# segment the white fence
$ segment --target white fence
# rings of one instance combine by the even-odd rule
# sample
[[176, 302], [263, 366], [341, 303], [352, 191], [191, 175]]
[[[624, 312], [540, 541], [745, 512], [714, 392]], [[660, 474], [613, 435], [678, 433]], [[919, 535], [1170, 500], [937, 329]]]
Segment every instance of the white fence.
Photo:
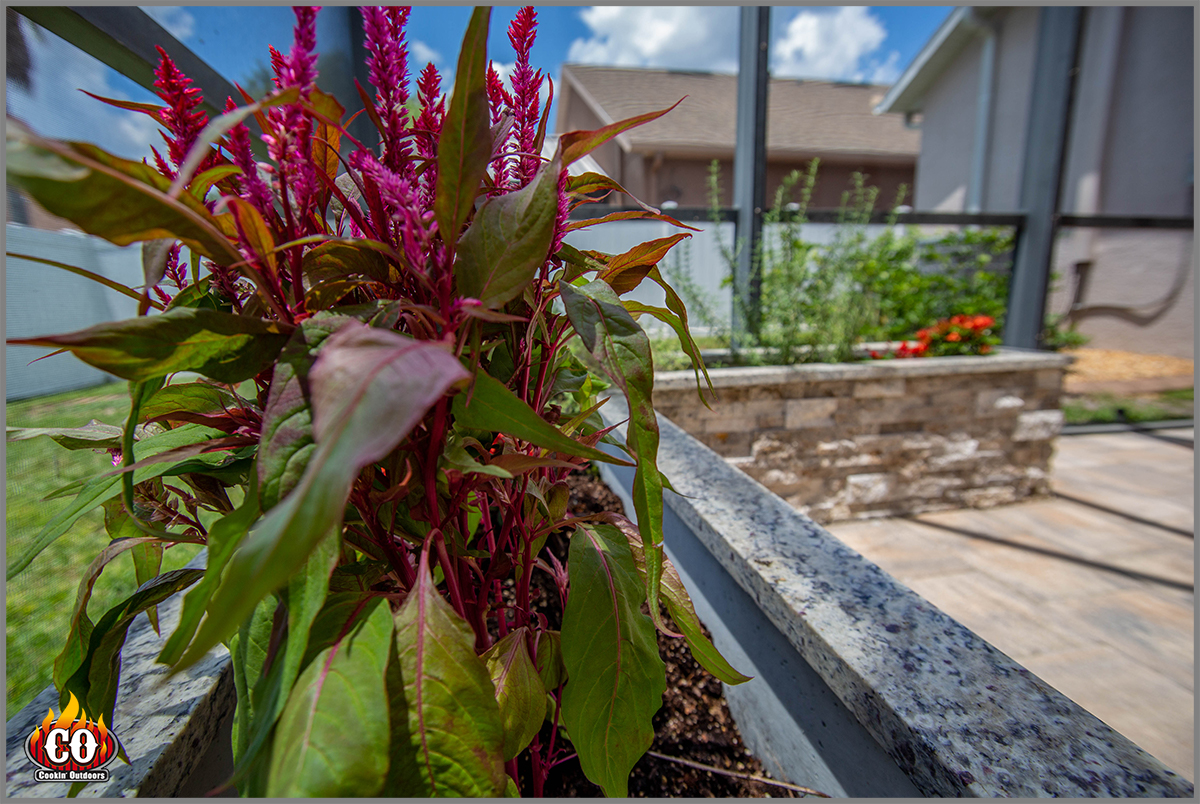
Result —
[[[6, 339], [73, 332], [106, 321], [136, 316], [136, 301], [86, 278], [43, 264], [9, 257], [5, 259]], [[5, 251], [48, 259], [85, 269], [128, 286], [141, 285], [142, 274], [139, 247], [120, 248], [98, 238], [72, 231], [48, 231], [7, 223]], [[86, 365], [68, 353], [40, 360], [36, 359], [55, 350], [5, 345], [5, 394], [8, 401], [88, 387], [112, 381], [111, 375]]]

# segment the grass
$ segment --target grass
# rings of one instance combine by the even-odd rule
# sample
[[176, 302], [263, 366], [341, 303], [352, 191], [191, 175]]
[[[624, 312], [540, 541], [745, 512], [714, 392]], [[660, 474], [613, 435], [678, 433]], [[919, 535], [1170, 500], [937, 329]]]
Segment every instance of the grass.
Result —
[[[64, 645], [80, 577], [107, 541], [100, 507], [84, 515], [67, 533], [44, 550], [25, 571], [6, 584], [6, 718], [12, 716], [51, 682], [53, 663]], [[109, 454], [87, 450], [68, 451], [46, 437], [6, 444], [6, 561], [13, 561], [52, 517], [70, 501], [70, 497], [44, 502], [43, 498], [52, 491], [75, 480], [92, 477], [112, 469]], [[118, 383], [7, 404], [6, 425], [12, 427], [76, 427], [94, 418], [108, 424], [122, 425], [129, 409], [126, 384]], [[92, 621], [136, 590], [132, 559], [126, 554], [120, 556], [104, 570], [96, 585], [88, 609]], [[163, 571], [184, 566], [199, 550], [192, 544], [167, 549], [163, 563]]]
[[1183, 389], [1150, 395], [1128, 396], [1118, 396], [1111, 393], [1102, 393], [1064, 397], [1062, 404], [1065, 422], [1069, 424], [1082, 424], [1127, 422], [1131, 423], [1176, 419], [1192, 418], [1194, 413], [1194, 389]]

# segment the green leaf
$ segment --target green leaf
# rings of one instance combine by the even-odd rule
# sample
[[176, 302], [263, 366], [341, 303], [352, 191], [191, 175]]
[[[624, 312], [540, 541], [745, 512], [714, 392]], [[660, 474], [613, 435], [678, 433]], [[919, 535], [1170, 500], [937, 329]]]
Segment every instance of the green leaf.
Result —
[[456, 70], [454, 90], [443, 123], [438, 147], [437, 182], [434, 210], [436, 221], [443, 240], [450, 246], [457, 241], [462, 226], [473, 208], [478, 190], [485, 176], [493, 147], [489, 128], [490, 110], [486, 89], [487, 54], [486, 49], [490, 8], [478, 6], [473, 12], [462, 44]]
[[559, 147], [562, 156], [562, 167], [564, 168], [586, 155], [614, 137], [631, 128], [653, 121], [674, 109], [682, 100], [668, 108], [640, 115], [616, 122], [595, 131], [571, 131], [560, 136]]
[[382, 795], [408, 797], [470, 797], [502, 795], [507, 777], [503, 766], [504, 731], [490, 673], [474, 649], [475, 637], [470, 627], [439, 595], [429, 571], [427, 550], [421, 556], [415, 584], [396, 618], [397, 672], [393, 679], [403, 686], [388, 685], [394, 713], [399, 710], [408, 715], [403, 723], [393, 722], [392, 767]]
[[361, 621], [355, 630], [316, 657], [300, 677], [283, 710], [272, 751], [267, 795], [271, 797], [370, 797], [379, 794], [388, 770], [389, 725], [385, 673], [389, 658], [393, 628], [391, 612], [386, 604], [376, 604], [372, 613]]
[[250, 486], [240, 506], [234, 511], [221, 518], [209, 528], [207, 540], [207, 565], [203, 579], [184, 596], [179, 622], [158, 656], [158, 662], [166, 664], [173, 664], [178, 661], [199, 625], [205, 609], [218, 584], [225, 565], [260, 514], [256, 478], [252, 477]]
[[228, 409], [242, 408], [243, 403], [230, 391], [212, 384], [203, 382], [191, 382], [164, 386], [152, 395], [139, 409], [139, 419], [144, 422], [160, 420], [188, 421], [199, 415], [221, 413]]
[[557, 214], [559, 163], [555, 160], [541, 168], [534, 180], [518, 191], [490, 198], [480, 209], [460, 242], [455, 272], [457, 290], [460, 295], [479, 299], [484, 307], [497, 308], [521, 294], [545, 262], [552, 242]]
[[224, 264], [242, 260], [235, 246], [227, 239], [201, 201], [188, 194], [174, 200], [167, 195], [170, 181], [146, 164], [118, 158], [86, 143], [63, 143], [41, 138], [24, 128], [10, 123], [6, 128], [7, 177], [31, 194], [46, 210], [79, 226], [82, 230], [122, 246], [141, 241], [172, 237], [182, 240], [191, 250]]
[[562, 657], [561, 635], [560, 631], [544, 630], [539, 633], [536, 660], [537, 670], [547, 690], [554, 690], [567, 680], [566, 672]]
[[333, 645], [342, 634], [350, 629], [357, 620], [368, 613], [367, 602], [372, 599], [372, 594], [365, 590], [357, 589], [351, 591], [335, 592], [328, 595], [309, 629], [306, 650], [300, 665], [303, 669], [320, 653]]
[[161, 238], [142, 242], [143, 286], [148, 297], [149, 290], [160, 282], [165, 274], [166, 264], [170, 249], [178, 242], [173, 238]]
[[[668, 557], [664, 555], [661, 582], [662, 596], [670, 614], [687, 642], [694, 657], [705, 669], [720, 680], [731, 685], [741, 684], [752, 678], [735, 670], [704, 634], [702, 625], [696, 613], [691, 599], [676, 569]], [[609, 514], [611, 521], [625, 536], [631, 549], [638, 572], [645, 579], [644, 549], [641, 536], [636, 527], [627, 519], [614, 514]]]
[[300, 323], [281, 352], [276, 363], [262, 425], [257, 467], [260, 484], [260, 497], [263, 510], [270, 510], [296, 486], [302, 476], [315, 448], [312, 431], [311, 388], [310, 372], [321, 347], [329, 336], [342, 327], [354, 322], [345, 316], [319, 315]]
[[522, 627], [509, 633], [481, 656], [489, 671], [494, 687], [504, 731], [504, 757], [506, 761], [515, 758], [532, 740], [539, 730], [544, 719], [547, 691], [529, 654], [527, 643], [529, 629]]
[[[27, 567], [38, 554], [69, 529], [79, 517], [121, 492], [119, 476], [106, 476], [92, 479], [84, 484], [73, 502], [52, 518], [32, 540], [24, 552], [7, 566], [6, 579], [10, 580]], [[220, 431], [198, 425], [185, 425], [178, 428], [138, 441], [138, 455], [149, 456], [183, 445], [223, 435]], [[164, 475], [174, 468], [168, 464], [155, 464], [133, 472], [135, 484]], [[224, 460], [226, 456], [206, 456], [212, 461]]]
[[314, 285], [327, 280], [355, 276], [362, 276], [383, 283], [395, 281], [399, 278], [397, 272], [389, 264], [384, 254], [388, 247], [375, 241], [346, 239], [327, 241], [306, 252], [302, 259], [302, 269], [304, 274]]
[[570, 592], [564, 614], [561, 640], [563, 660], [569, 677], [562, 694], [562, 720], [579, 755], [585, 775], [611, 797], [626, 797], [629, 773], [654, 740], [652, 718], [661, 705], [666, 686], [665, 667], [658, 653], [654, 625], [640, 610], [645, 597], [629, 546], [621, 531], [610, 525], [581, 525], [572, 537], [568, 561]]
[[288, 339], [291, 328], [275, 322], [202, 309], [176, 308], [161, 314], [102, 324], [69, 334], [11, 340], [7, 343], [68, 349], [84, 362], [125, 379], [139, 381], [181, 371], [195, 371], [222, 382], [235, 383], [248, 379], [270, 365]]
[[268, 513], [231, 560], [192, 646], [179, 662], [183, 667], [198, 659], [215, 643], [228, 637], [258, 601], [285, 583], [307, 560], [320, 541], [339, 531], [347, 498], [361, 468], [389, 453], [448, 389], [468, 376], [451, 352], [434, 343], [416, 341], [396, 333], [375, 329], [353, 322], [329, 338], [311, 372], [313, 425], [316, 447], [296, 488]]
[[667, 309], [642, 303], [634, 300], [625, 299], [622, 303], [626, 310], [631, 313], [649, 314], [672, 327], [676, 334], [683, 350], [691, 358], [697, 385], [697, 391], [702, 402], [711, 410], [711, 406], [702, 391], [701, 380], [701, 371], [715, 400], [715, 392], [705, 364], [699, 350], [685, 324], [677, 315]]
[[230, 648], [238, 697], [233, 736], [234, 757], [237, 761], [239, 771], [244, 772], [249, 760], [248, 750], [251, 743], [251, 732], [255, 719], [255, 689], [263, 679], [265, 663], [269, 648], [277, 604], [273, 598], [262, 600], [252, 613], [240, 626], [238, 632], [231, 639]]
[[241, 175], [243, 171], [240, 167], [232, 164], [225, 164], [211, 168], [197, 175], [193, 180], [188, 191], [197, 199], [203, 201], [211, 188], [223, 180], [235, 175]]
[[69, 627], [68, 638], [63, 650], [54, 661], [53, 680], [56, 687], [61, 689], [84, 661], [94, 626], [86, 611], [95, 584], [104, 568], [120, 554], [147, 542], [155, 540], [150, 537], [117, 540], [105, 547], [85, 572], [80, 582]]
[[632, 495], [638, 523], [644, 535], [648, 537], [646, 569], [648, 606], [655, 624], [664, 630], [658, 606], [659, 589], [662, 567], [663, 480], [656, 463], [659, 440], [658, 424], [652, 401], [653, 365], [648, 338], [622, 305], [616, 293], [601, 279], [576, 288], [560, 280], [559, 287], [568, 316], [584, 345], [626, 397], [630, 416], [627, 432], [627, 445], [638, 460], [632, 487]]
[[601, 451], [582, 444], [567, 436], [541, 417], [504, 385], [481, 370], [475, 377], [474, 389], [469, 393], [456, 396], [453, 403], [454, 416], [459, 425], [466, 428], [505, 433], [541, 447], [561, 453], [612, 463], [625, 463]]
[[[676, 291], [663, 278], [659, 268], [655, 266], [646, 275], [663, 289], [667, 306], [670, 311], [674, 313], [681, 323], [683, 332], [688, 333], [687, 339], [680, 337], [681, 344], [693, 361], [693, 367], [698, 362], [705, 375], [710, 393], [715, 400], [716, 395], [703, 360], [695, 343], [691, 338], [688, 316], [686, 307]], [[703, 402], [711, 409], [700, 390], [699, 381], [697, 390]]]
[[[299, 572], [288, 579], [286, 602], [288, 613], [288, 634], [282, 657], [282, 664], [280, 684], [282, 690], [290, 690], [301, 670], [308, 645], [309, 633], [314, 621], [324, 604], [331, 574], [340, 554], [341, 540], [335, 536], [322, 540]], [[379, 674], [382, 680], [382, 666]]]
[[204, 571], [196, 569], [179, 569], [160, 575], [102, 616], [90, 634], [87, 656], [63, 687], [60, 699], [64, 699], [73, 692], [86, 711], [95, 716], [103, 715], [106, 722], [112, 724], [120, 671], [120, 653], [129, 627], [140, 612], [165, 600], [198, 580]]
[[47, 436], [61, 446], [69, 450], [88, 449], [109, 449], [119, 447], [122, 439], [123, 429], [117, 426], [105, 424], [93, 419], [81, 428], [22, 428], [10, 427], [6, 428], [6, 440], [11, 442], [31, 439], [40, 436]]
[[486, 465], [482, 464], [471, 455], [460, 441], [456, 440], [447, 443], [443, 453], [443, 459], [448, 466], [464, 474], [473, 473], [483, 474], [506, 479], [511, 479], [513, 474], [501, 466]]
[[635, 289], [640, 283], [675, 244], [692, 236], [683, 232], [671, 236], [642, 243], [619, 255], [611, 257], [605, 270], [597, 277], [607, 283], [618, 296], [623, 295]]

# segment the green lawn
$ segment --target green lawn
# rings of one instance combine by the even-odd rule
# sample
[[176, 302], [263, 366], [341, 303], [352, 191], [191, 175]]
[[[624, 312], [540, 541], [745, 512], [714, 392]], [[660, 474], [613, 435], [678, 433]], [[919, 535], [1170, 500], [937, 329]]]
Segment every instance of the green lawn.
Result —
[[1103, 393], [1064, 397], [1062, 407], [1066, 424], [1112, 423], [1121, 421], [1140, 422], [1193, 418], [1194, 410], [1194, 389], [1184, 389], [1151, 395], [1119, 396], [1109, 393]]
[[[42, 552], [24, 572], [6, 584], [7, 718], [12, 716], [50, 683], [54, 659], [63, 648], [81, 574], [107, 542], [100, 507], [84, 515], [66, 534]], [[93, 477], [113, 468], [107, 452], [68, 451], [45, 437], [6, 444], [6, 560], [12, 561], [47, 522], [70, 501], [70, 497], [43, 502], [44, 496], [74, 480]], [[8, 404], [5, 423], [10, 427], [76, 427], [94, 418], [108, 424], [122, 425], [128, 410], [127, 385], [119, 383]], [[88, 611], [93, 621], [136, 589], [132, 559], [124, 554], [105, 569], [95, 587]], [[199, 549], [192, 544], [168, 549], [163, 561], [163, 571], [184, 566]]]

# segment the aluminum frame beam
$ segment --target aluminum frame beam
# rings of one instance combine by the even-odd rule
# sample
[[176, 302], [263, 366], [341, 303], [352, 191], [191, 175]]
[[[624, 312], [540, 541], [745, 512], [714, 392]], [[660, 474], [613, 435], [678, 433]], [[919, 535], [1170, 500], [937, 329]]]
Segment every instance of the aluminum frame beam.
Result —
[[[768, 71], [770, 7], [741, 7], [733, 204], [737, 212], [736, 242], [738, 246], [734, 278], [736, 290], [732, 313], [734, 347], [737, 332], [757, 328], [761, 282], [756, 257], [761, 236], [766, 177], [766, 136], [769, 75]], [[744, 301], [749, 321], [738, 301], [739, 295]]]

